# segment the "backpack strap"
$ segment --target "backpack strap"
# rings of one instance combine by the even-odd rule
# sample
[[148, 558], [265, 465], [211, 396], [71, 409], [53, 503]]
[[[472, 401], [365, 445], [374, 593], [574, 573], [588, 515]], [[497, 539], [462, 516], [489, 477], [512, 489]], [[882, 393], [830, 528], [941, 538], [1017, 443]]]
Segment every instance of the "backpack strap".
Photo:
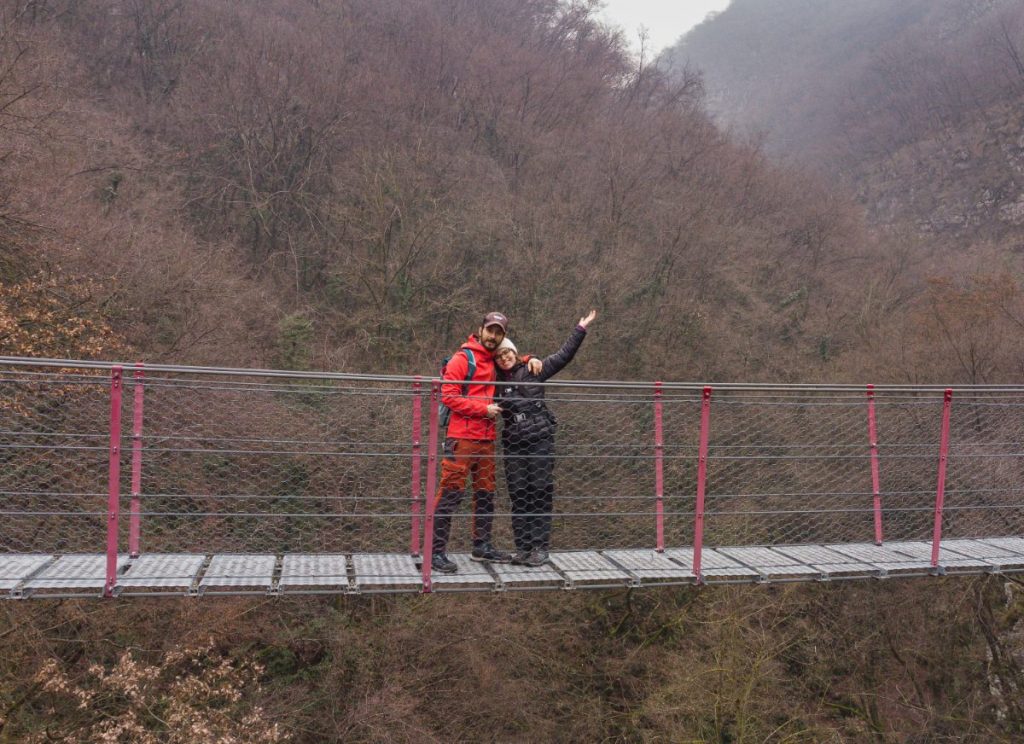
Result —
[[469, 383], [475, 375], [477, 364], [473, 350], [467, 347], [463, 347], [463, 351], [466, 356], [468, 364], [465, 382], [463, 385], [463, 395], [468, 397]]
[[[475, 375], [477, 367], [477, 364], [473, 350], [464, 346], [461, 350], [467, 358], [467, 370], [465, 379], [462, 385], [462, 396], [468, 396], [470, 383]], [[438, 405], [439, 423], [442, 428], [447, 427], [452, 413], [450, 408], [441, 401]], [[442, 371], [446, 368], [452, 357], [448, 357], [445, 361], [442, 367]]]

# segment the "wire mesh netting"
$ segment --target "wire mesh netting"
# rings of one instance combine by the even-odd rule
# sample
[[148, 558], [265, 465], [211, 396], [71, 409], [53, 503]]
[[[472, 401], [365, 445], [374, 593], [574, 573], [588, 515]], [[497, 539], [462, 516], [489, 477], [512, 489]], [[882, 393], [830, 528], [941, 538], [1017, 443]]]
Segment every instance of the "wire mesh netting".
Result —
[[[689, 548], [696, 541], [698, 511], [703, 514], [703, 545], [709, 548], [928, 540], [933, 536], [944, 441], [948, 453], [941, 530], [943, 538], [1017, 536], [1024, 530], [1021, 495], [1024, 470], [1024, 390], [964, 388], [945, 401], [942, 389], [880, 389], [723, 386], [704, 400], [700, 385], [577, 382], [538, 386], [544, 392], [528, 405], [511, 406], [513, 383], [495, 386], [505, 413], [497, 417], [493, 441], [474, 442], [472, 453], [437, 425], [438, 382], [413, 378], [272, 373], [256, 371], [126, 367], [118, 391], [110, 365], [36, 367], [25, 361], [5, 364], [0, 377], [0, 496], [3, 500], [0, 546], [2, 554], [102, 554], [110, 550], [108, 500], [113, 489], [119, 554], [406, 555], [438, 550], [436, 527], [442, 504], [456, 505], [441, 550], [469, 554], [482, 543], [513, 553]], [[470, 469], [461, 480], [445, 470], [465, 461]], [[699, 479], [701, 454], [706, 455], [706, 482]]]
[[968, 393], [954, 398], [951, 408], [949, 459], [943, 513], [943, 534], [949, 537], [970, 537], [982, 535], [1024, 535], [1024, 447], [1024, 399], [1012, 395]]
[[107, 504], [111, 410], [111, 385], [109, 375], [98, 371], [78, 371], [33, 372], [15, 369], [0, 370], [0, 497], [4, 501], [0, 523], [0, 551], [21, 553], [54, 552], [103, 552], [106, 544]]
[[398, 552], [408, 548], [411, 510], [411, 411], [415, 397], [410, 387], [372, 381], [356, 385], [341, 382], [272, 380], [256, 378], [200, 380], [167, 375], [145, 379], [141, 521], [141, 544], [145, 550], [235, 552]]
[[[519, 414], [520, 420], [502, 420], [496, 443], [497, 470], [495, 544], [512, 549], [594, 550], [611, 545], [623, 547], [655, 547], [655, 481], [652, 394], [629, 390], [605, 391], [582, 387], [551, 388], [539, 410]], [[452, 545], [453, 550], [471, 550], [472, 514], [466, 513], [463, 525], [455, 524]], [[467, 494], [476, 488], [468, 483]]]
[[872, 535], [872, 495], [864, 400], [772, 397], [738, 393], [721, 395], [714, 399], [708, 456], [708, 485], [705, 540], [708, 545], [786, 544], [864, 539]]
[[917, 540], [930, 538], [933, 529], [942, 428], [943, 398], [941, 393], [880, 396], [877, 402], [879, 472], [882, 492], [881, 512], [885, 540]]

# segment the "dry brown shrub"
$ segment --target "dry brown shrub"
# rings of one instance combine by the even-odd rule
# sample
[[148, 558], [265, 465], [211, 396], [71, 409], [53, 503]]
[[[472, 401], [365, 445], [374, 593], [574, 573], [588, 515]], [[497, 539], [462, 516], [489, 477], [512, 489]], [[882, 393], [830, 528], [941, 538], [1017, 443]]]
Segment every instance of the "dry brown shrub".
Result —
[[35, 674], [33, 682], [41, 687], [43, 705], [49, 716], [56, 716], [60, 709], [71, 725], [63, 730], [59, 724], [29, 737], [25, 741], [110, 742], [137, 742], [141, 744], [206, 741], [233, 744], [288, 741], [291, 737], [257, 705], [248, 704], [247, 698], [259, 696], [262, 667], [249, 661], [232, 659], [215, 653], [212, 639], [205, 644], [169, 651], [151, 663], [129, 650], [123, 651], [112, 665], [92, 664], [81, 674], [74, 677], [54, 658], [47, 659]]

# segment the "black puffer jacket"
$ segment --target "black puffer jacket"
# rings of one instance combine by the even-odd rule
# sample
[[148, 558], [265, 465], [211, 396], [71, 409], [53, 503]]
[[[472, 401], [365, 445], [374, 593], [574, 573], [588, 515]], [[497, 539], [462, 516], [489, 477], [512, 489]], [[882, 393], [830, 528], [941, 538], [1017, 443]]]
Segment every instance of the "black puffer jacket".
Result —
[[[518, 385], [499, 385], [495, 401], [502, 407], [502, 441], [504, 446], [524, 446], [543, 437], [553, 437], [557, 421], [545, 404], [545, 387], [535, 384]], [[586, 329], [577, 325], [567, 340], [557, 352], [543, 359], [542, 371], [539, 375], [531, 374], [526, 364], [519, 360], [511, 370], [497, 370], [500, 381], [512, 381], [526, 383], [541, 383], [552, 377], [560, 371], [573, 359], [586, 334]]]

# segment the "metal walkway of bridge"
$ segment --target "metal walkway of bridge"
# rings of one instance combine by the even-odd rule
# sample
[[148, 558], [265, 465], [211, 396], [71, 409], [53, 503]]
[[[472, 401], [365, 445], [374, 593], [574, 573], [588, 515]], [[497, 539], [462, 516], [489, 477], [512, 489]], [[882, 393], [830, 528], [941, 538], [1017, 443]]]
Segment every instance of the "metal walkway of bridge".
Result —
[[[421, 592], [424, 588], [420, 560], [404, 554], [287, 554], [282, 556], [233, 554], [146, 554], [134, 559], [119, 555], [113, 595], [188, 596], [236, 594], [382, 593]], [[943, 544], [937, 568], [931, 565], [931, 543], [906, 541], [879, 546], [871, 543], [761, 547], [728, 547], [704, 550], [701, 583], [756, 583], [1024, 572], [1024, 537], [948, 541]], [[457, 574], [433, 576], [433, 592], [644, 587], [697, 584], [691, 548], [675, 548], [659, 553], [653, 550], [553, 552], [550, 565], [531, 567], [473, 562], [467, 554], [451, 554], [460, 569]], [[106, 556], [101, 554], [37, 555], [0, 555], [0, 590], [7, 598], [102, 596], [106, 586]]]
[[[711, 385], [681, 383], [586, 381], [548, 383], [548, 404], [558, 419], [552, 563], [536, 568], [470, 561], [468, 502], [456, 516], [449, 552], [460, 568], [455, 575], [431, 575], [429, 556], [444, 435], [438, 423], [439, 380], [415, 377], [134, 365], [66, 360], [0, 358], [0, 598], [28, 597], [493, 591], [857, 579], [1024, 571], [1024, 386]], [[517, 496], [504, 483], [500, 448], [496, 543], [511, 548], [510, 518]]]

